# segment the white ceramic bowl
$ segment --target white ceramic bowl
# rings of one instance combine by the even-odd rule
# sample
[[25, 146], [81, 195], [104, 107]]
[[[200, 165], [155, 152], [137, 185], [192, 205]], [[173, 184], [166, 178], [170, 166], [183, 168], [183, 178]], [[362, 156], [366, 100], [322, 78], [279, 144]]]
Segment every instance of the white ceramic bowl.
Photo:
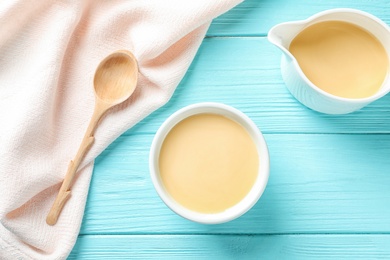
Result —
[[[266, 187], [269, 175], [269, 155], [267, 146], [263, 136], [256, 125], [243, 113], [233, 107], [218, 103], [198, 103], [182, 108], [170, 116], [161, 126], [157, 132], [152, 143], [150, 153], [149, 162], [151, 178], [155, 188], [158, 194], [166, 205], [177, 214], [185, 218], [199, 223], [210, 224], [217, 224], [226, 222], [234, 219], [240, 216], [249, 210], [258, 201]], [[194, 114], [210, 113], [222, 115], [235, 121], [244, 127], [250, 135], [256, 145], [259, 156], [259, 169], [257, 178], [252, 188], [246, 196], [236, 205], [220, 213], [210, 214], [196, 212], [186, 208], [175, 201], [165, 189], [160, 177], [159, 170], [159, 155], [161, 147], [166, 136], [175, 125], [184, 119]]]
[[370, 97], [353, 99], [340, 97], [327, 93], [312, 83], [303, 72], [294, 56], [288, 51], [290, 43], [294, 39], [296, 35], [309, 26], [319, 22], [328, 21], [342, 21], [351, 23], [363, 28], [375, 36], [381, 42], [387, 53], [390, 60], [390, 29], [388, 25], [378, 18], [368, 13], [359, 10], [346, 8], [339, 8], [337, 9], [332, 9], [321, 12], [314, 15], [305, 20], [299, 21], [281, 23], [271, 28], [268, 34], [269, 41], [283, 51], [281, 63], [281, 70], [283, 79], [287, 87], [293, 96], [304, 105], [319, 112], [329, 114], [345, 114], [353, 112], [360, 109], [390, 92], [390, 73], [388, 73], [379, 91]]

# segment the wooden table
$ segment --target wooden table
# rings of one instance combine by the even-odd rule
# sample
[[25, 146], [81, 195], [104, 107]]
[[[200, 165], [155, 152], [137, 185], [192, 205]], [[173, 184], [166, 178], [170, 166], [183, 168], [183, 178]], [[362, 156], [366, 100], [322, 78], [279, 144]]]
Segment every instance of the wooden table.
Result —
[[[288, 92], [282, 80], [279, 67], [281, 52], [266, 40], [268, 29], [280, 22], [304, 19], [319, 11], [337, 7], [348, 7], [370, 12], [390, 24], [390, 1], [374, 1], [351, 0], [338, 1], [280, 0], [248, 0], [213, 22], [194, 61], [169, 103], [145, 119], [120, 137], [97, 158], [85, 213], [79, 237], [69, 259], [200, 259], [289, 259], [390, 258], [390, 94], [356, 113], [340, 116], [325, 115], [310, 110], [298, 103]], [[156, 194], [149, 176], [148, 161], [150, 145], [155, 133], [164, 120], [175, 111], [187, 105], [207, 101], [221, 102], [236, 107], [248, 115], [262, 131], [268, 144], [271, 158], [270, 178], [265, 192], [253, 209], [235, 221], [219, 225], [201, 225], [181, 218], [168, 209]]]

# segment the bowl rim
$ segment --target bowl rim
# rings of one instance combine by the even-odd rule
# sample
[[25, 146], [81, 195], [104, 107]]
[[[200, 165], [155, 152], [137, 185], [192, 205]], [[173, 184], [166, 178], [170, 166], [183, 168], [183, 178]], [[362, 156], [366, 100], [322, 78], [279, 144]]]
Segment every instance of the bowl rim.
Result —
[[[153, 185], [159, 196], [168, 207], [177, 214], [189, 220], [200, 223], [207, 224], [217, 224], [227, 222], [237, 218], [245, 213], [255, 205], [263, 193], [268, 181], [270, 164], [268, 148], [265, 139], [257, 126], [249, 117], [239, 110], [235, 108], [222, 103], [210, 102], [203, 102], [186, 106], [176, 111], [165, 120], [156, 133], [152, 142], [149, 157], [149, 170]], [[193, 211], [184, 207], [174, 200], [164, 188], [164, 186], [159, 176], [158, 163], [160, 150], [165, 138], [172, 128], [181, 121], [190, 116], [204, 113], [210, 113], [223, 115], [243, 126], [251, 136], [257, 148], [259, 156], [259, 168], [256, 180], [248, 194], [237, 204], [232, 207], [227, 209], [223, 212], [210, 214]]]

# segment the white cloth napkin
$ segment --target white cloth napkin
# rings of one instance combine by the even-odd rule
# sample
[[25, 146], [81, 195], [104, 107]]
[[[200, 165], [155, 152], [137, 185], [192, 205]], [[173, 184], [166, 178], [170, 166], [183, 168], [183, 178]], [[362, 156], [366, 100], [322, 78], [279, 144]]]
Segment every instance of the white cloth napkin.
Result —
[[[93, 167], [93, 161], [112, 141], [147, 115], [167, 102], [189, 66], [205, 34], [212, 19], [236, 5], [240, 0], [211, 1], [207, 0], [186, 1], [180, 0], [72, 0], [54, 1], [14, 0], [0, 2], [0, 219], [0, 259], [63, 259], [67, 257], [75, 243], [80, 228]], [[95, 142], [81, 165], [78, 176], [72, 188], [72, 196], [65, 206], [56, 226], [48, 226], [45, 220], [66, 172], [69, 162], [75, 155], [93, 111], [94, 104], [93, 81], [94, 71], [101, 60], [112, 52], [120, 49], [126, 49], [133, 52], [139, 63], [139, 82], [133, 96], [123, 104], [110, 111], [100, 124], [95, 134]]]

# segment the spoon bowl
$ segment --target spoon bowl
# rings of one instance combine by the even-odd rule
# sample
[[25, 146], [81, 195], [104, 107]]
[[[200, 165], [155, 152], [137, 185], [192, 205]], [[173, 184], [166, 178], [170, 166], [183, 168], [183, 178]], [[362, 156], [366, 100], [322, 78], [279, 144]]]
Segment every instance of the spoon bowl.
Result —
[[106, 111], [112, 107], [121, 103], [128, 99], [132, 94], [136, 87], [138, 79], [138, 67], [136, 59], [132, 53], [128, 51], [122, 50], [113, 53], [105, 58], [98, 66], [94, 77], [95, 107], [92, 117], [83, 139], [76, 155], [70, 163], [66, 174], [61, 186], [60, 190], [46, 219], [47, 224], [52, 225], [56, 224], [63, 207], [70, 196], [71, 192], [71, 185], [77, 170], [82, 160], [94, 141], [93, 134], [100, 120]]
[[94, 87], [96, 98], [106, 103], [114, 104], [118, 104], [123, 102], [129, 98], [135, 90], [138, 78], [137, 61], [131, 52], [127, 51], [118, 51], [106, 57], [99, 65], [94, 76]]

